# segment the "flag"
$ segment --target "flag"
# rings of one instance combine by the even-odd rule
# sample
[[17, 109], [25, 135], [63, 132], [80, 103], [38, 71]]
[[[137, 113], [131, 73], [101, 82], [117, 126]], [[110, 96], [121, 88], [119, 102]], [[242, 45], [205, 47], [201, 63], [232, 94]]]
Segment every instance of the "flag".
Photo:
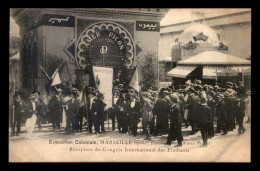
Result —
[[134, 89], [139, 93], [140, 88], [139, 85], [138, 73], [137, 68], [136, 68], [134, 73], [129, 83], [129, 87], [133, 88]]
[[53, 86], [66, 82], [72, 82], [72, 80], [70, 76], [69, 69], [66, 61], [60, 65], [55, 71], [51, 78], [52, 78], [53, 82], [52, 82], [51, 86]]
[[54, 86], [61, 83], [61, 81], [60, 76], [58, 70], [59, 70], [59, 66], [54, 73], [51, 78], [52, 78], [53, 82], [52, 80], [51, 86]]

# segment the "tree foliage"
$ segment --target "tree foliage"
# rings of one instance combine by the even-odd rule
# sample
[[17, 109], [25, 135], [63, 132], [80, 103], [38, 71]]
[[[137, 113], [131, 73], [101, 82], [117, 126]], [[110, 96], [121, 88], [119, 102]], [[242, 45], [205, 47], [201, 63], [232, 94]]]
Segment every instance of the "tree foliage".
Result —
[[148, 52], [145, 56], [144, 64], [142, 65], [141, 70], [143, 78], [143, 88], [146, 89], [150, 88], [151, 86], [153, 89], [157, 89], [158, 87], [158, 60], [156, 56]]

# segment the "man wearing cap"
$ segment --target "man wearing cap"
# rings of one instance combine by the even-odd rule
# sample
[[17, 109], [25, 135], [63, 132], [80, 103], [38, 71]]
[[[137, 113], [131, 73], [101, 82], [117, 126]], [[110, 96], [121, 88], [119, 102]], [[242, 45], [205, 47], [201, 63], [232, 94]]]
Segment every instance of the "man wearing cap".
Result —
[[169, 114], [170, 124], [170, 128], [167, 140], [167, 145], [171, 145], [171, 142], [177, 140], [178, 142], [178, 144], [174, 147], [181, 147], [182, 145], [183, 138], [181, 130], [182, 119], [181, 117], [180, 108], [178, 102], [178, 96], [176, 94], [172, 94], [170, 97], [170, 109]]
[[62, 90], [61, 89], [57, 89], [57, 92], [56, 90], [54, 97], [53, 95], [49, 102], [48, 106], [49, 112], [52, 122], [53, 131], [57, 129], [60, 129], [60, 125], [62, 113], [62, 107], [61, 92]]
[[163, 90], [165, 91], [160, 91], [159, 96], [159, 97], [154, 105], [153, 112], [156, 118], [156, 127], [155, 134], [161, 136], [159, 135], [167, 134], [168, 132], [168, 115], [170, 110], [170, 106], [168, 101], [166, 99], [167, 90]]
[[26, 111], [28, 112], [27, 115], [26, 126], [28, 139], [29, 137], [30, 139], [33, 132], [36, 122], [37, 118], [37, 113], [38, 115], [39, 109], [38, 102], [36, 101], [37, 97], [37, 95], [36, 94], [32, 94], [29, 98], [30, 98], [30, 102], [27, 104], [27, 108]]
[[218, 121], [217, 126], [218, 124], [217, 128], [217, 132], [220, 133], [221, 128], [223, 130], [223, 134], [222, 135], [228, 134], [227, 133], [227, 122], [226, 124], [227, 119], [226, 108], [224, 99], [224, 95], [222, 94], [218, 94], [217, 96], [218, 100], [216, 106], [216, 115], [218, 118], [217, 123]]

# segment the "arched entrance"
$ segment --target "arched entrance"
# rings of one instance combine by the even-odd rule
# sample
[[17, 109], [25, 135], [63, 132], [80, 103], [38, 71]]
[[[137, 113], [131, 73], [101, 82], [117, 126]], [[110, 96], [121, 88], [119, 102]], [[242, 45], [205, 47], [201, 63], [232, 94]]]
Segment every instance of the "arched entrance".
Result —
[[102, 22], [97, 22], [89, 26], [82, 32], [77, 41], [76, 50], [76, 62], [79, 69], [85, 69], [89, 67], [94, 65], [96, 66], [100, 66], [113, 67], [114, 71], [114, 79], [119, 77], [123, 73], [124, 69], [132, 69], [133, 65], [135, 50], [133, 39], [126, 29], [122, 26], [120, 24], [109, 21], [100, 21]]

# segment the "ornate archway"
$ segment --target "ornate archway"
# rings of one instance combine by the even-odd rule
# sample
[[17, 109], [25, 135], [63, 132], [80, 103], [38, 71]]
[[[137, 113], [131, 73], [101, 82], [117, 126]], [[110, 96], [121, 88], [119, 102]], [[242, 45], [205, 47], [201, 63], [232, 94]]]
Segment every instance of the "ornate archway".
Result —
[[135, 52], [135, 48], [133, 39], [127, 30], [119, 24], [109, 21], [100, 21], [102, 22], [97, 22], [89, 26], [82, 32], [77, 41], [76, 50], [76, 61], [78, 68], [83, 69], [88, 65], [93, 65], [108, 66], [116, 68], [120, 68], [124, 67], [129, 69], [133, 67], [134, 56]]

